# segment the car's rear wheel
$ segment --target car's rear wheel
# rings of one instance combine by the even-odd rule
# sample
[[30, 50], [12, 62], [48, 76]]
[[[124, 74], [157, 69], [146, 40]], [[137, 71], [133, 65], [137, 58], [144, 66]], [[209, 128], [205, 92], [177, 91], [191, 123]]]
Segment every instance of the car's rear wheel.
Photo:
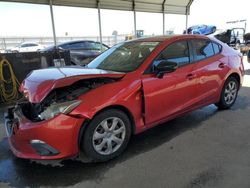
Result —
[[229, 77], [226, 81], [223, 87], [221, 94], [220, 100], [219, 102], [215, 104], [219, 109], [227, 109], [231, 107], [235, 102], [238, 94], [239, 84], [239, 83], [235, 77]]
[[102, 112], [95, 116], [93, 120], [89, 124], [86, 130], [83, 135], [81, 144], [81, 148], [87, 157], [91, 158], [93, 161], [98, 162], [106, 161], [114, 158], [121, 154], [125, 149], [129, 141], [131, 134], [131, 124], [129, 119], [127, 115], [123, 111], [114, 109], [110, 109]]

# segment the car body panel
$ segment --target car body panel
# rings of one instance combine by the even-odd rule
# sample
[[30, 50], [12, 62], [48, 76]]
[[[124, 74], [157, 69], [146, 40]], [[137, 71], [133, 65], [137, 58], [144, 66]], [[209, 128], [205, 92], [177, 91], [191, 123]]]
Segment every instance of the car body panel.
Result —
[[[139, 133], [146, 129], [143, 117], [142, 98], [142, 84], [140, 79], [127, 78], [127, 74], [123, 79], [116, 82], [111, 83], [103, 85], [95, 89], [90, 91], [79, 97], [82, 102], [82, 104], [73, 110], [70, 114], [74, 116], [82, 116], [85, 118], [92, 119], [97, 113], [106, 108], [115, 107], [123, 107], [129, 111], [132, 114], [133, 120], [131, 121], [135, 123], [135, 133]], [[105, 95], [103, 92], [105, 90]]]
[[[22, 158], [43, 159], [57, 159], [77, 156], [79, 152], [78, 144], [78, 140], [73, 138], [77, 138], [79, 134], [84, 119], [82, 117], [81, 119], [69, 116], [63, 115], [65, 114], [60, 114], [53, 119], [47, 121], [34, 123], [29, 120], [24, 116], [20, 110], [16, 110], [15, 114], [15, 118], [18, 118], [19, 120], [17, 125], [13, 127], [13, 133], [9, 142], [12, 150], [14, 154], [18, 157]], [[31, 140], [40, 140], [48, 144], [60, 152], [58, 155], [52, 156], [44, 156], [38, 155], [30, 143]]]
[[195, 80], [188, 80], [187, 76], [191, 71], [193, 67], [193, 63], [184, 67], [178, 69], [174, 72], [166, 74], [161, 79], [157, 78], [154, 74], [150, 75], [146, 75], [142, 77], [144, 95], [145, 101], [145, 114], [146, 124], [152, 124], [174, 114], [179, 111], [188, 107], [192, 104], [195, 92], [192, 88], [196, 85]]
[[[57, 88], [64, 87], [72, 84], [77, 81], [94, 78], [113, 78], [114, 81], [103, 84], [80, 95], [76, 99], [82, 102], [68, 114], [60, 114], [49, 120], [38, 122], [32, 122], [21, 116], [19, 123], [19, 130], [16, 131], [16, 135], [9, 137], [12, 149], [17, 156], [23, 158], [50, 159], [50, 157], [39, 157], [30, 147], [27, 143], [27, 140], [34, 139], [34, 134], [39, 139], [43, 139], [51, 145], [59, 150], [64, 155], [53, 156], [53, 159], [72, 156], [75, 156], [79, 151], [78, 143], [80, 128], [90, 124], [82, 125], [86, 122], [90, 121], [99, 113], [108, 108], [113, 108], [122, 110], [129, 116], [133, 129], [133, 133], [137, 134], [144, 131], [149, 128], [206, 105], [218, 102], [220, 98], [221, 91], [226, 80], [230, 75], [235, 74], [239, 76], [241, 85], [243, 80], [244, 69], [241, 55], [218, 40], [199, 35], [182, 35], [179, 36], [138, 39], [138, 41], [158, 41], [160, 43], [144, 61], [144, 62], [137, 70], [126, 73], [107, 71], [96, 69], [85, 69], [77, 67], [47, 69], [35, 71], [26, 78], [21, 87], [21, 91], [28, 94], [26, 95], [31, 103], [39, 103], [43, 101], [50, 92]], [[164, 74], [163, 78], [159, 78], [155, 73], [148, 73], [147, 70], [151, 67], [154, 60], [159, 54], [163, 50], [169, 45], [180, 40], [190, 40], [192, 39], [201, 39], [212, 40], [220, 44], [223, 48], [221, 53], [197, 62], [190, 62], [190, 64], [178, 68], [173, 72]], [[53, 135], [57, 135], [57, 132], [61, 134], [53, 138]], [[61, 148], [64, 143], [67, 148]], [[224, 67], [219, 67], [222, 62]], [[193, 75], [190, 80], [189, 74]], [[192, 50], [190, 56], [194, 55]]]
[[123, 77], [125, 75], [122, 73], [114, 72], [95, 69], [85, 69], [81, 67], [66, 67], [62, 68], [52, 68], [36, 70], [29, 74], [23, 82], [20, 88], [20, 91], [24, 93], [26, 98], [28, 98], [31, 103], [38, 103], [42, 101], [49, 93], [53, 89], [73, 84], [75, 82], [84, 79], [94, 78], [98, 77], [119, 78]]

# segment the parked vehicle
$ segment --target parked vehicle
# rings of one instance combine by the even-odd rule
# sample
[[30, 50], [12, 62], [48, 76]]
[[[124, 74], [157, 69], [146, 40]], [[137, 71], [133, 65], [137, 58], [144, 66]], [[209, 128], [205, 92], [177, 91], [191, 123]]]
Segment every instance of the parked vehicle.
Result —
[[[216, 26], [212, 25], [194, 25], [196, 26], [189, 27], [187, 31], [187, 33], [190, 34], [197, 34], [208, 35], [214, 33], [216, 30]], [[186, 31], [184, 31], [184, 33], [185, 35]]]
[[245, 29], [243, 28], [231, 28], [233, 29], [228, 29], [225, 31], [221, 33], [215, 35], [216, 38], [221, 41], [236, 49], [236, 50], [240, 49], [240, 45], [244, 43], [244, 39], [243, 37], [245, 33]]
[[248, 33], [244, 35], [244, 42], [242, 45], [241, 43], [240, 50], [243, 55], [246, 55], [248, 52], [250, 48], [250, 33]]
[[97, 42], [86, 40], [79, 40], [75, 41], [71, 41], [62, 43], [56, 46], [56, 47], [53, 45], [41, 51], [41, 53], [51, 52], [52, 51], [56, 51], [57, 49], [62, 50], [62, 49], [71, 51], [70, 52], [71, 59], [71, 63], [74, 65], [85, 65], [87, 64], [101, 53], [109, 48], [108, 46], [99, 42]]
[[0, 49], [0, 53], [5, 53], [5, 50], [4, 49]]
[[132, 134], [137, 134], [162, 123], [186, 113], [210, 104], [215, 104], [220, 109], [228, 109], [234, 104], [243, 79], [244, 69], [241, 54], [219, 41], [211, 37], [192, 35], [183, 35], [181, 36], [143, 38], [118, 44], [103, 53], [85, 67], [71, 67], [42, 69], [31, 72], [21, 85], [20, 90], [25, 95], [26, 101], [20, 102], [14, 107], [9, 109], [5, 117], [5, 124], [11, 148], [16, 157], [34, 159], [55, 159], [73, 157], [78, 155], [80, 151], [93, 161], [107, 161], [121, 154], [125, 149]]
[[34, 42], [26, 42], [22, 43], [19, 45], [11, 49], [11, 52], [17, 53], [18, 52], [35, 52], [41, 50], [45, 48], [44, 46]]

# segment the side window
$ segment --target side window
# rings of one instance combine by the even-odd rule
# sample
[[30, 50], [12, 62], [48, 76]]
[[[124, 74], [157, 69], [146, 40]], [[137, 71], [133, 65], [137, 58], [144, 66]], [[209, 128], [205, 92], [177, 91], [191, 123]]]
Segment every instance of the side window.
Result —
[[222, 48], [222, 46], [218, 44], [213, 42], [212, 45], [213, 45], [214, 53], [217, 54], [221, 52]]
[[85, 49], [86, 47], [86, 46], [85, 42], [78, 42], [76, 43], [68, 44], [68, 49]]
[[63, 49], [70, 49], [70, 45], [66, 44], [61, 44], [63, 45], [59, 45], [57, 46]]
[[179, 67], [187, 64], [190, 63], [190, 59], [189, 50], [188, 46], [187, 41], [180, 41], [169, 45], [166, 49], [165, 48], [157, 58], [156, 61], [158, 61], [165, 60], [169, 62], [173, 62], [177, 63]]
[[101, 48], [101, 44], [99, 43], [91, 42], [87, 42], [88, 49], [94, 50], [98, 50], [98, 52]]
[[29, 44], [22, 44], [21, 47], [29, 47]]
[[30, 43], [29, 46], [30, 47], [38, 46], [39, 45]]
[[214, 52], [212, 44], [209, 40], [193, 40], [192, 43], [194, 50], [194, 54], [196, 62], [197, 61], [204, 59], [208, 57], [210, 57], [214, 55]]
[[100, 51], [102, 47], [102, 51], [104, 51], [108, 49], [107, 47], [98, 42], [88, 42], [87, 45], [88, 43], [88, 48], [92, 50], [96, 50]]

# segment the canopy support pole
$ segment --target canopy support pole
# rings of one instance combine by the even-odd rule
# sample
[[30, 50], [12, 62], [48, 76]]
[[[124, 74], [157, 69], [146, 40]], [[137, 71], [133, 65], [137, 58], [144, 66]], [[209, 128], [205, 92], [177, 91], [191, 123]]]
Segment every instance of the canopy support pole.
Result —
[[50, 12], [51, 16], [52, 28], [53, 33], [54, 45], [56, 46], [57, 45], [56, 36], [55, 24], [54, 20], [53, 7], [52, 0], [49, 0], [50, 6]]
[[186, 24], [185, 29], [187, 35], [188, 23], [188, 14], [186, 14]]
[[137, 37], [137, 32], [136, 34], [137, 29], [136, 16], [135, 6], [135, 2], [133, 0], [133, 6], [134, 20], [134, 35], [136, 39]]
[[188, 30], [187, 32], [188, 28], [188, 21], [190, 20], [188, 20], [190, 12], [190, 8], [194, 0], [189, 0], [189, 2], [186, 8], [186, 27], [185, 31], [187, 31], [184, 33], [188, 34]]
[[165, 35], [165, 13], [163, 11], [163, 35]]
[[100, 42], [102, 45], [102, 31], [101, 18], [100, 6], [100, 2], [101, 1], [97, 0], [98, 14], [98, 18], [99, 28], [99, 32]]
[[162, 8], [163, 18], [163, 35], [165, 35], [165, 4], [166, 0], [164, 0], [162, 4]]

